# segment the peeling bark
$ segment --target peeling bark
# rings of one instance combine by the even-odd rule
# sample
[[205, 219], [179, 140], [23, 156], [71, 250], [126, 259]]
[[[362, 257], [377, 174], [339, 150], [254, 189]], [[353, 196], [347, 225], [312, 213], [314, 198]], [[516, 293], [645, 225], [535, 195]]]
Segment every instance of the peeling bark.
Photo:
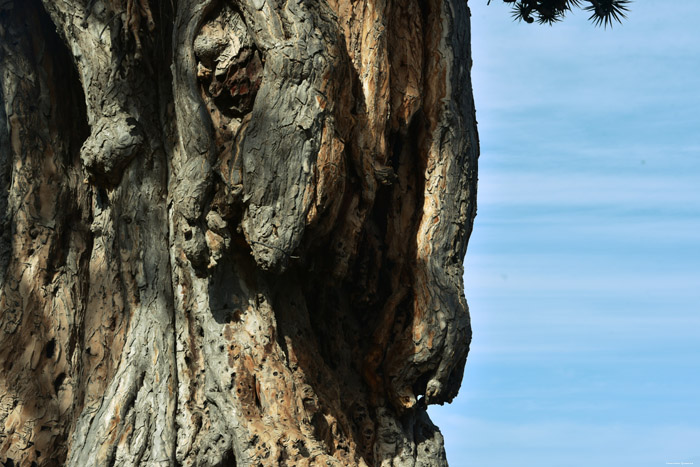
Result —
[[235, 0], [42, 0], [1, 0], [0, 5], [0, 415], [0, 461], [17, 465], [446, 465], [442, 436], [426, 414], [426, 405], [451, 402], [460, 387], [471, 334], [462, 281], [462, 263], [476, 210], [478, 140], [470, 82], [469, 11], [463, 0]]

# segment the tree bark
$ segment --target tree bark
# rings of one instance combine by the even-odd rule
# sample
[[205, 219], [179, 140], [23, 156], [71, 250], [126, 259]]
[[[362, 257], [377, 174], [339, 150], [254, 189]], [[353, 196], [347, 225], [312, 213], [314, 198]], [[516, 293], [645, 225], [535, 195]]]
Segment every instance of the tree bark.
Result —
[[465, 0], [0, 0], [0, 460], [7, 465], [366, 465], [429, 466], [446, 464], [442, 435], [426, 414], [426, 405], [452, 401], [460, 387], [471, 334], [462, 281], [462, 263], [476, 210], [478, 140], [470, 77], [469, 12]]

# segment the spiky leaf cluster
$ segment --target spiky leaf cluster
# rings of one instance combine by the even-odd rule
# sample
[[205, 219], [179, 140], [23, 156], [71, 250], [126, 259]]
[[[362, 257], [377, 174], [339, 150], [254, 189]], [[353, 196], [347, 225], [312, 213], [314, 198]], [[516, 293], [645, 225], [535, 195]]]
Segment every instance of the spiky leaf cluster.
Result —
[[599, 26], [612, 26], [614, 22], [620, 22], [625, 18], [630, 0], [502, 0], [506, 3], [512, 4], [512, 14], [514, 19], [531, 23], [536, 21], [541, 24], [552, 24], [563, 19], [566, 14], [574, 8], [581, 8], [590, 13], [589, 19]]

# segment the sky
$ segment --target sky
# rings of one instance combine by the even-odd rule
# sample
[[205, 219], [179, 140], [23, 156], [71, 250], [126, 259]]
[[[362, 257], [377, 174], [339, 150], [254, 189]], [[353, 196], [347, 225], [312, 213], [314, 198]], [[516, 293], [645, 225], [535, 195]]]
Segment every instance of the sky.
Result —
[[443, 432], [450, 465], [481, 467], [590, 467], [621, 466], [650, 467], [691, 463], [700, 467], [700, 25], [700, 0], [638, 0], [631, 4], [627, 21], [610, 29], [595, 27], [579, 9], [554, 27], [513, 23], [508, 6], [499, 0], [471, 0], [472, 17], [473, 81], [481, 146], [478, 211], [465, 262], [465, 290], [470, 307], [474, 334], [461, 391], [451, 406], [429, 408], [430, 415]]

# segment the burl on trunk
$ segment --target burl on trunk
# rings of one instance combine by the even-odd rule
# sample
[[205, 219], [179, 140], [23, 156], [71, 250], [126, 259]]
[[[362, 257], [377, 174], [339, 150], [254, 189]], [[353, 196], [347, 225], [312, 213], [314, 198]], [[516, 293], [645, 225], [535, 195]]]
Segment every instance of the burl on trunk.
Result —
[[469, 13], [465, 0], [0, 0], [0, 460], [7, 465], [431, 465], [446, 464], [442, 437], [427, 415], [425, 405], [452, 401], [460, 386], [471, 334], [462, 281], [462, 263], [475, 214], [478, 144], [470, 80]]

